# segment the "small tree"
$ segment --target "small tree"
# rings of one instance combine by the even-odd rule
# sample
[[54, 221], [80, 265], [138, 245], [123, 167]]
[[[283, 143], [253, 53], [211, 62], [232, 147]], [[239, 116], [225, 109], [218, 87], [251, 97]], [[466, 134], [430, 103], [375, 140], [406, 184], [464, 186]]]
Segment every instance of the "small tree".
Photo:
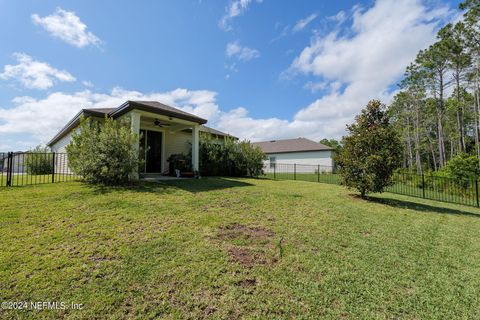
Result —
[[87, 181], [93, 183], [99, 183], [112, 185], [123, 184], [129, 181], [134, 171], [138, 170], [140, 164], [138, 151], [132, 146], [139, 142], [139, 136], [131, 132], [129, 120], [119, 121], [106, 117], [104, 123], [89, 118], [82, 120], [78, 131], [73, 134], [71, 143], [66, 148], [68, 156], [70, 168], [77, 174], [81, 175]]
[[323, 138], [325, 139], [320, 140], [320, 143], [330, 147], [336, 152], [340, 153], [343, 147], [340, 142], [335, 139], [330, 139]]
[[401, 143], [389, 121], [385, 106], [379, 100], [372, 100], [368, 104], [356, 118], [356, 123], [347, 126], [349, 135], [342, 139], [343, 151], [336, 156], [336, 160], [341, 170], [342, 183], [348, 187], [357, 189], [364, 198], [368, 192], [383, 192], [384, 188], [391, 184], [391, 177], [395, 169], [400, 165], [401, 159]]
[[48, 147], [45, 147], [40, 145], [27, 152], [26, 157], [25, 164], [28, 174], [37, 175], [52, 174], [53, 169], [53, 165], [52, 163], [53, 159], [53, 155], [50, 151]]
[[263, 168], [264, 162], [267, 158], [266, 156], [260, 148], [252, 145], [249, 141], [241, 141], [236, 144], [236, 150], [237, 148], [236, 157], [236, 167], [240, 176], [248, 176], [257, 177], [263, 173]]

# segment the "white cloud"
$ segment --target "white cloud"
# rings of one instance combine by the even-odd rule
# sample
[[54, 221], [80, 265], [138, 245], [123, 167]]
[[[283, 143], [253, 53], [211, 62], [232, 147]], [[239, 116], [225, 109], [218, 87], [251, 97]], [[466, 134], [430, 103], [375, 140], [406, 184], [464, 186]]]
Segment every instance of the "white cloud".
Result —
[[246, 61], [257, 58], [261, 55], [260, 54], [258, 50], [249, 48], [245, 46], [241, 46], [238, 41], [234, 41], [236, 42], [231, 42], [227, 44], [226, 49], [226, 55], [229, 57], [236, 57], [240, 60]]
[[90, 88], [92, 88], [94, 86], [92, 82], [87, 80], [83, 80], [85, 81], [82, 81], [82, 83], [85, 87]]
[[[152, 100], [159, 101], [197, 115], [208, 120], [208, 125], [241, 138], [255, 141], [303, 136], [318, 140], [323, 137], [331, 137], [339, 127], [343, 127], [344, 119], [340, 119], [337, 127], [323, 127], [331, 119], [326, 119], [326, 122], [279, 119], [275, 117], [263, 119], [256, 119], [249, 116], [247, 109], [242, 107], [226, 111], [221, 110], [216, 101], [217, 93], [209, 90], [189, 90], [180, 88], [175, 90], [161, 93], [157, 92], [146, 94], [140, 92], [115, 88], [109, 93], [97, 93], [87, 90], [71, 93], [55, 92], [41, 99], [25, 96], [13, 99], [13, 107], [7, 108], [0, 107], [0, 134], [5, 145], [2, 147], [12, 150], [24, 150], [47, 142], [76, 114], [83, 108], [117, 107], [127, 100]], [[21, 139], [15, 138], [21, 135]]]
[[203, 117], [209, 120], [208, 125], [242, 138], [247, 138], [253, 141], [297, 137], [303, 136], [315, 140], [327, 137], [339, 137], [344, 133], [345, 127], [370, 99], [379, 98], [387, 102], [393, 94], [389, 89], [402, 76], [404, 69], [415, 57], [418, 50], [427, 46], [435, 40], [438, 21], [448, 18], [451, 13], [445, 8], [428, 8], [419, 1], [409, 0], [398, 2], [379, 0], [371, 8], [354, 10], [350, 26], [343, 31], [337, 30], [322, 37], [316, 35], [309, 44], [293, 62], [290, 71], [299, 74], [307, 74], [319, 79], [312, 82], [311, 87], [324, 82], [327, 93], [309, 105], [302, 108], [290, 119], [282, 119], [275, 117], [258, 119], [251, 116], [245, 107], [236, 108], [229, 111], [222, 110], [216, 100], [216, 92], [205, 90], [195, 91], [184, 89], [177, 89], [169, 92], [145, 94], [140, 92], [116, 89], [107, 94], [95, 93], [87, 90], [70, 94], [59, 92], [53, 93], [42, 99], [27, 97], [15, 98], [13, 108], [0, 108], [0, 134], [30, 134], [37, 139], [32, 145], [47, 141], [75, 114], [83, 107], [110, 107], [119, 105], [128, 99], [147, 100], [157, 100], [175, 106]]
[[[414, 59], [419, 49], [425, 48], [434, 41], [439, 22], [452, 16], [448, 7], [428, 8], [419, 0], [405, 0], [400, 2], [379, 0], [370, 9], [364, 10], [358, 7], [353, 10], [352, 25], [344, 30], [335, 30], [323, 37], [317, 35], [312, 38], [311, 42], [292, 63], [289, 72], [313, 75], [324, 81], [337, 83], [330, 92], [299, 111], [294, 117], [294, 121], [314, 122], [318, 124], [319, 132], [330, 133], [337, 136], [343, 134], [345, 123], [352, 122], [354, 115], [371, 99], [378, 98], [388, 103], [393, 94], [389, 89], [402, 76], [406, 66]], [[345, 16], [339, 15], [339, 20], [345, 20]]]
[[293, 28], [292, 31], [293, 32], [295, 33], [300, 31], [304, 29], [307, 25], [317, 18], [318, 14], [314, 13], [305, 18], [298, 21]]
[[54, 85], [55, 81], [66, 82], [72, 82], [76, 80], [70, 73], [64, 70], [59, 70], [51, 66], [47, 63], [37, 61], [25, 53], [15, 53], [14, 56], [19, 64], [15, 65], [5, 65], [3, 73], [0, 74], [0, 78], [6, 80], [12, 79], [18, 81], [24, 86], [31, 89], [48, 89]]
[[41, 26], [54, 37], [58, 38], [74, 46], [81, 48], [90, 45], [98, 46], [101, 44], [101, 40], [91, 32], [87, 31], [87, 27], [74, 12], [64, 10], [58, 7], [53, 14], [41, 18], [38, 14], [33, 14], [31, 18], [34, 24]]
[[204, 118], [214, 121], [218, 118], [220, 112], [215, 100], [217, 96], [215, 92], [204, 90], [191, 91], [184, 89], [177, 89], [169, 92], [144, 94], [137, 91], [132, 91], [115, 88], [109, 94], [96, 93], [86, 90], [70, 94], [61, 92], [52, 93], [42, 99], [37, 99], [27, 96], [13, 98], [13, 107], [7, 108], [0, 107], [0, 134], [6, 138], [6, 135], [23, 134], [32, 136], [32, 146], [47, 142], [76, 114], [83, 108], [117, 107], [127, 100], [151, 100], [160, 101], [170, 105], [175, 106]]
[[[226, 7], [225, 12], [226, 10], [225, 15], [220, 19], [219, 25], [222, 29], [226, 31], [230, 31], [232, 28], [230, 24], [233, 19], [234, 18], [244, 13], [252, 2], [252, 0], [234, 0], [230, 2], [230, 4]], [[263, 0], [257, 0], [254, 2], [260, 3], [264, 2], [263, 1]]]
[[328, 85], [328, 83], [326, 82], [318, 82], [308, 81], [304, 86], [305, 89], [308, 89], [313, 93], [324, 90]]
[[[115, 88], [109, 93], [97, 93], [87, 90], [71, 93], [55, 92], [42, 99], [36, 99], [28, 96], [18, 97], [13, 100], [13, 107], [7, 108], [0, 107], [0, 133], [9, 143], [5, 145], [12, 149], [23, 149], [47, 142], [76, 114], [83, 108], [117, 107], [127, 100], [152, 100], [159, 101], [197, 115], [208, 120], [208, 125], [231, 134], [254, 141], [258, 141], [263, 139], [284, 138], [299, 136], [307, 136], [316, 130], [313, 123], [283, 120], [278, 118], [256, 119], [249, 116], [247, 110], [241, 107], [228, 111], [222, 111], [218, 105], [216, 99], [217, 93], [209, 90], [189, 90], [180, 88], [172, 91], [145, 94], [140, 92]], [[31, 144], [27, 146], [19, 141], [7, 136], [22, 135], [22, 142], [28, 135]]]
[[327, 19], [338, 23], [339, 24], [341, 24], [346, 21], [347, 17], [347, 14], [343, 11], [339, 11], [338, 13], [334, 15], [327, 18]]

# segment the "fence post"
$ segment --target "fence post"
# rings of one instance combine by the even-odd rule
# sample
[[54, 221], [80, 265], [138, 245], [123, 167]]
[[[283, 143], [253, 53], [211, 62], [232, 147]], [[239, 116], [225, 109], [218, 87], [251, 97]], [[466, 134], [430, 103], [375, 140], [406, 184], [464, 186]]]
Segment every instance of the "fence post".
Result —
[[424, 174], [422, 171], [422, 195], [424, 199], [425, 197], [425, 183]]
[[52, 183], [56, 182], [55, 181], [55, 159], [56, 155], [54, 151], [52, 154]]
[[6, 186], [9, 187], [12, 185], [12, 181], [13, 163], [13, 152], [8, 152], [7, 157], [7, 177]]
[[317, 182], [320, 182], [320, 165], [317, 165]]
[[476, 196], [476, 203], [477, 207], [480, 207], [479, 198], [479, 194], [478, 179], [475, 180]]
[[296, 164], [294, 164], [294, 180], [296, 180]]
[[273, 163], [274, 175], [274, 181], [276, 178], [276, 163]]

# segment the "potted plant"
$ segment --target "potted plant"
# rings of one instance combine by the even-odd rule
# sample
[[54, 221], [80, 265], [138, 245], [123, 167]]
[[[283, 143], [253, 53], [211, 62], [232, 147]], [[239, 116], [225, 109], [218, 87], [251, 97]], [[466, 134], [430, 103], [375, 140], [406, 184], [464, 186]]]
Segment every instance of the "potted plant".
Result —
[[169, 175], [174, 176], [180, 177], [180, 176], [184, 177], [188, 177], [192, 176], [193, 177], [194, 175], [191, 168], [191, 159], [185, 155], [181, 153], [179, 154], [173, 154], [166, 160], [169, 164]]

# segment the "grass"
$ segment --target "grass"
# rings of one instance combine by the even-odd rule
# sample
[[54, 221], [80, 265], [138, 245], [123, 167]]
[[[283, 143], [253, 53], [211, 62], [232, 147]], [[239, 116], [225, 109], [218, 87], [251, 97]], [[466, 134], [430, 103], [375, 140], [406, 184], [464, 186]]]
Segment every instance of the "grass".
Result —
[[303, 181], [316, 182], [336, 184], [340, 184], [340, 174], [324, 173], [319, 173], [321, 174], [313, 173], [298, 173], [288, 172], [290, 173], [281, 172], [273, 174], [272, 172], [265, 173], [265, 177], [270, 179], [285, 180], [296, 180]]
[[[436, 178], [437, 185], [433, 186], [428, 186], [428, 179], [432, 179], [427, 177], [427, 186], [424, 192], [421, 186], [421, 176], [415, 176], [416, 180], [412, 180], [402, 181], [401, 177], [394, 176], [394, 184], [386, 188], [388, 192], [439, 201], [464, 205], [471, 206], [477, 206], [476, 191], [473, 183], [464, 189], [460, 188], [453, 180], [448, 179]], [[268, 172], [264, 176], [271, 179], [284, 180], [294, 180], [316, 182], [335, 184], [340, 184], [341, 178], [340, 174], [324, 173], [319, 174], [315, 173], [303, 173], [283, 172], [276, 173]]]
[[127, 188], [103, 188], [72, 182], [0, 189], [0, 230], [2, 246], [0, 250], [0, 298], [4, 301], [52, 301], [84, 304], [81, 310], [0, 310], [0, 318], [144, 319], [165, 318], [242, 318], [378, 319], [391, 318], [424, 319], [480, 318], [480, 240], [480, 213], [478, 209], [388, 194], [364, 200], [339, 186], [295, 181], [211, 178], [199, 180], [183, 180], [164, 183], [147, 183]]
[[[12, 174], [12, 186], [18, 186], [31, 185], [51, 183], [53, 178], [55, 182], [61, 182], [78, 180], [78, 176], [70, 174], [56, 173], [54, 178], [51, 174], [43, 174], [39, 175], [25, 174]], [[3, 187], [7, 185], [7, 173], [0, 173], [0, 187]]]

